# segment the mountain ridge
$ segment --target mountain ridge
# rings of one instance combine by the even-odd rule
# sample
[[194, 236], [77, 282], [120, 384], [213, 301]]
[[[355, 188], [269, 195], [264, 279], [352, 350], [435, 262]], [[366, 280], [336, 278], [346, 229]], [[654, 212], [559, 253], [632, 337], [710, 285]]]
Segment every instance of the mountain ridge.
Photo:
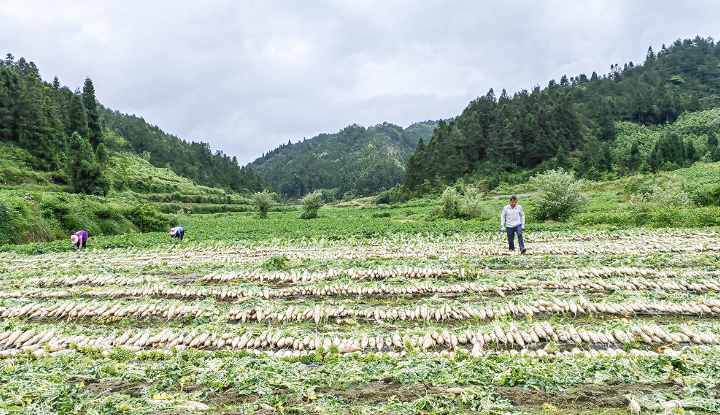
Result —
[[285, 198], [298, 198], [316, 190], [323, 190], [326, 198], [331, 200], [373, 194], [401, 183], [407, 159], [419, 141], [428, 139], [439, 122], [429, 120], [412, 124], [404, 129], [388, 122], [365, 128], [356, 124], [349, 126], [334, 134], [320, 134], [313, 138], [296, 143], [290, 143], [279, 146], [247, 165], [262, 176], [267, 187]]

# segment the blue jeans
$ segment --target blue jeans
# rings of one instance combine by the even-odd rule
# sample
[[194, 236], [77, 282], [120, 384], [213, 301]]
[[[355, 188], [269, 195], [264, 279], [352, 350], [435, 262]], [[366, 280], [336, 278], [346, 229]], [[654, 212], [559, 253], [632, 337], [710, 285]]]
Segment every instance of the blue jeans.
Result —
[[522, 225], [519, 225], [515, 227], [506, 227], [508, 237], [509, 247], [510, 251], [515, 249], [514, 244], [514, 234], [517, 232], [518, 242], [520, 249], [524, 249], [524, 243], [522, 235]]

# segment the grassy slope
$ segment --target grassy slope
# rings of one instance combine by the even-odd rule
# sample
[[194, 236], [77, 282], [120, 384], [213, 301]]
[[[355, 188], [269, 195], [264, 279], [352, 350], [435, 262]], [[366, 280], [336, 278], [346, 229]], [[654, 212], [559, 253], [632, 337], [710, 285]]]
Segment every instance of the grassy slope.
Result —
[[[15, 146], [0, 143], [0, 207], [2, 219], [0, 226], [0, 244], [38, 242], [66, 239], [68, 233], [84, 228], [94, 236], [101, 235], [125, 234], [148, 229], [138, 218], [139, 213], [132, 210], [143, 203], [155, 202], [155, 208], [166, 213], [189, 212], [243, 211], [249, 209], [247, 200], [236, 194], [230, 194], [223, 190], [196, 185], [192, 180], [176, 175], [171, 169], [157, 168], [144, 159], [131, 153], [117, 152], [113, 154], [105, 170], [112, 189], [105, 198], [72, 193], [72, 186], [55, 184], [51, 173], [32, 170], [25, 162], [27, 153]], [[144, 211], [152, 216], [152, 210]], [[157, 223], [152, 228], [161, 226]]]

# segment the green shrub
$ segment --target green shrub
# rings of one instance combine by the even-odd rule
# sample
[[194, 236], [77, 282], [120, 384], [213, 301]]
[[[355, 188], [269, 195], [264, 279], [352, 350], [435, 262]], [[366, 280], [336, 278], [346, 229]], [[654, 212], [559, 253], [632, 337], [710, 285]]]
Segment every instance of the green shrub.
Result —
[[63, 237], [65, 233], [57, 221], [52, 218], [48, 218], [44, 217], [39, 207], [36, 198], [40, 195], [23, 192], [8, 192], [3, 195], [3, 206], [0, 208], [10, 213], [4, 215], [11, 219], [7, 222], [3, 221], [2, 229], [3, 236], [0, 243], [20, 243], [50, 241], [59, 237]]
[[492, 218], [494, 216], [493, 211], [489, 208], [485, 202], [483, 195], [478, 188], [470, 187], [465, 189], [465, 194], [460, 201], [459, 212], [460, 216], [470, 219], [476, 219], [474, 218], [485, 220]]
[[153, 204], [143, 203], [134, 206], [128, 210], [127, 215], [131, 222], [142, 232], [157, 232], [167, 230], [169, 225], [169, 216], [160, 212]]
[[377, 204], [393, 204], [402, 203], [407, 201], [415, 197], [415, 193], [410, 190], [399, 184], [394, 187], [388, 190], [382, 192], [378, 194], [375, 198], [374, 202]]
[[584, 210], [589, 201], [586, 195], [582, 193], [582, 188], [584, 184], [583, 180], [575, 179], [573, 172], [567, 172], [560, 168], [556, 170], [551, 170], [535, 176], [530, 179], [531, 184], [537, 189], [537, 191], [533, 205], [534, 208], [533, 213], [537, 219], [551, 219], [555, 220], [562, 219]]
[[700, 206], [720, 206], [720, 185], [714, 184], [706, 184], [708, 185], [697, 186], [689, 195], [690, 199], [696, 204]]
[[260, 218], [266, 218], [269, 211], [272, 207], [276, 205], [277, 195], [276, 193], [270, 193], [266, 190], [264, 191], [255, 193], [252, 198], [252, 202], [257, 209]]
[[12, 243], [13, 241], [13, 231], [14, 217], [12, 205], [8, 202], [0, 198], [0, 245]]
[[488, 219], [493, 216], [493, 212], [486, 204], [483, 196], [479, 189], [472, 187], [465, 188], [465, 194], [463, 195], [454, 187], [447, 187], [443, 192], [438, 200], [437, 205], [432, 208], [430, 215], [432, 217], [441, 217], [449, 219], [461, 218], [472, 219], [478, 218], [483, 219]]
[[664, 209], [671, 207], [685, 208], [693, 205], [691, 198], [684, 190], [684, 180], [676, 177], [660, 175], [652, 177], [640, 176], [629, 181], [626, 187], [626, 191], [632, 192], [629, 202], [635, 206], [639, 206], [643, 208], [651, 210]]
[[262, 268], [267, 271], [279, 271], [287, 269], [289, 261], [288, 257], [284, 255], [274, 255], [271, 257], [262, 264]]
[[625, 226], [631, 226], [635, 224], [636, 220], [635, 216], [631, 210], [616, 210], [614, 211], [607, 211], [583, 213], [577, 214], [574, 218], [574, 222], [579, 225], [591, 226], [604, 224], [618, 226], [618, 227]]
[[454, 187], [447, 187], [440, 197], [439, 202], [439, 207], [440, 215], [445, 218], [452, 219], [459, 217], [460, 215], [461, 196]]
[[318, 212], [323, 203], [322, 197], [322, 193], [320, 191], [316, 191], [307, 195], [300, 200], [300, 203], [302, 207], [301, 219], [312, 219], [318, 217]]

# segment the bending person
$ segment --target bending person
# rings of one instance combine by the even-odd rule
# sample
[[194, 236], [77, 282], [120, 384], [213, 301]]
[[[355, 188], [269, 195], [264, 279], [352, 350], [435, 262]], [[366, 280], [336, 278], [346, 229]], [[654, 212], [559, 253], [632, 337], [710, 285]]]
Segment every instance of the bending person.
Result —
[[177, 226], [179, 227], [172, 227], [170, 231], [171, 239], [173, 238], [177, 238], [181, 240], [182, 241], [184, 236], [184, 232], [185, 232], [184, 228]]
[[88, 233], [84, 230], [80, 230], [72, 235], [71, 236], [70, 238], [73, 245], [78, 251], [81, 249], [86, 247], [86, 243], [89, 237]]
[[501, 231], [506, 230], [508, 238], [509, 249], [514, 252], [514, 234], [517, 233], [520, 251], [523, 255], [526, 251], [522, 235], [525, 223], [525, 216], [522, 207], [517, 204], [517, 196], [513, 194], [510, 198], [510, 204], [506, 205], [503, 210], [501, 216]]

